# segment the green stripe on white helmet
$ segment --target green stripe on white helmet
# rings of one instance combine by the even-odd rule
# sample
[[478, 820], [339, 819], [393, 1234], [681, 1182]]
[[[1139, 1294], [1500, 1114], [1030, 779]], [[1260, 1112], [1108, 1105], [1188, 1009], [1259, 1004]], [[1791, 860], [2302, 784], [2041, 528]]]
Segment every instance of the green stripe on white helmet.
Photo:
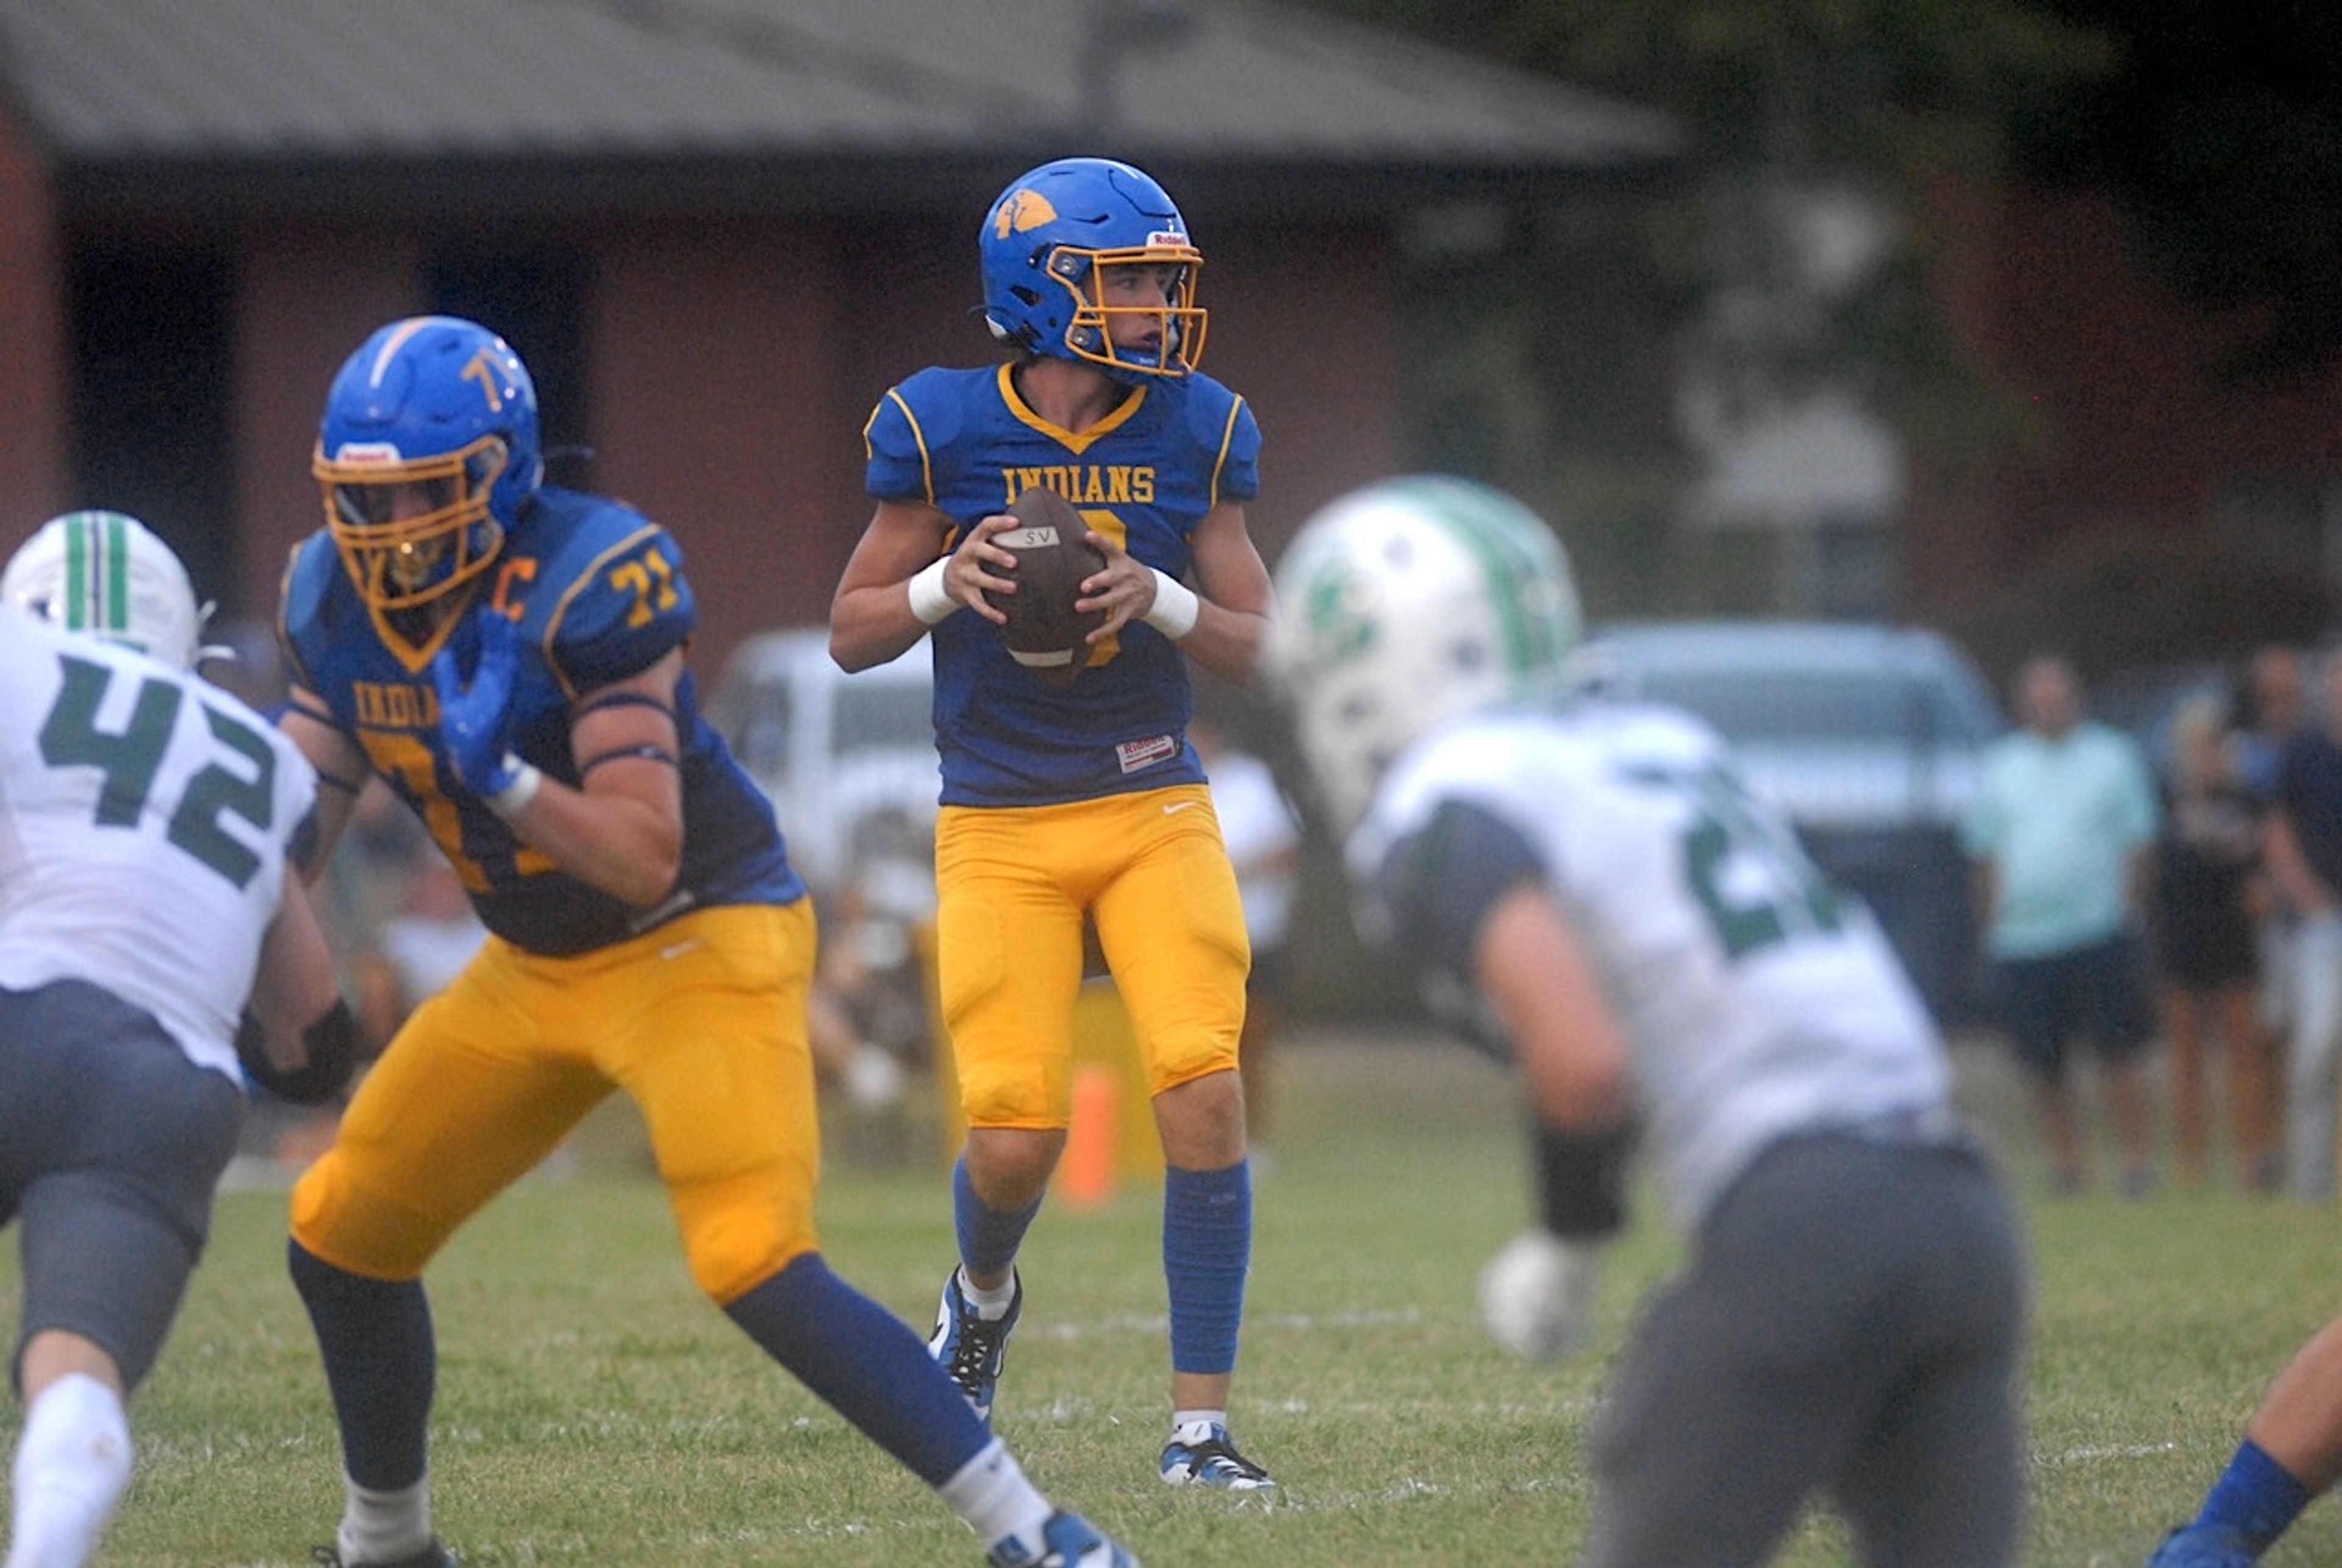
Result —
[[1306, 520], [1280, 560], [1276, 577], [1280, 610], [1265, 661], [1271, 683], [1289, 707], [1318, 793], [1336, 821], [1346, 824], [1364, 813], [1377, 780], [1402, 750], [1435, 724], [1456, 715], [1563, 686], [1582, 624], [1573, 574], [1559, 542], [1543, 520], [1504, 493], [1450, 475], [1413, 475], [1374, 484], [1340, 497]]
[[25, 542], [0, 572], [0, 599], [22, 606], [54, 625], [125, 644], [182, 667], [194, 667], [205, 612], [196, 603], [185, 570], [172, 549], [133, 516], [110, 510], [83, 510], [53, 517]]

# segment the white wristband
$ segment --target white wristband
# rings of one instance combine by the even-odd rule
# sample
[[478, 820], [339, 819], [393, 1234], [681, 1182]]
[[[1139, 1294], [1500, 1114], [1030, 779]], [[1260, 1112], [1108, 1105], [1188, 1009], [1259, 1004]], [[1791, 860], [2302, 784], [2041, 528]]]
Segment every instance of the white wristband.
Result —
[[[511, 782], [504, 789], [486, 798], [486, 803], [500, 817], [509, 820], [525, 807], [536, 795], [544, 781], [543, 772], [534, 764], [519, 762]], [[508, 753], [505, 760], [507, 766], [516, 763], [517, 759]]]
[[945, 576], [950, 556], [936, 559], [908, 580], [907, 590], [910, 611], [922, 624], [932, 626], [938, 624], [959, 607], [959, 603], [946, 589]]
[[1156, 579], [1156, 594], [1152, 604], [1143, 618], [1146, 624], [1163, 633], [1176, 642], [1184, 638], [1194, 629], [1200, 614], [1200, 600], [1193, 591], [1158, 568], [1150, 568]]

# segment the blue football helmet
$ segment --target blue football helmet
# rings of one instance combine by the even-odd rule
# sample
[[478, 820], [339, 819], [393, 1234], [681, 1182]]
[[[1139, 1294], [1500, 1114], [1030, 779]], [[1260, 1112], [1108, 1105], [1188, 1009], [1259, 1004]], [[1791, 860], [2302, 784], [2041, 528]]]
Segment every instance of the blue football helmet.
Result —
[[526, 366], [501, 337], [477, 324], [453, 316], [408, 317], [380, 328], [345, 363], [327, 393], [312, 469], [323, 490], [326, 521], [345, 564], [385, 640], [419, 667], [437, 642], [426, 617], [392, 620], [450, 594], [487, 569], [525, 501], [539, 487], [543, 471], [536, 397]]
[[[1199, 363], [1206, 335], [1206, 312], [1194, 305], [1202, 255], [1189, 241], [1186, 223], [1169, 196], [1155, 180], [1132, 165], [1106, 159], [1075, 156], [1043, 165], [1013, 182], [989, 208], [979, 240], [986, 323], [995, 336], [1021, 353], [1091, 362], [1126, 381], [1141, 376], [1183, 377]], [[1128, 291], [1116, 286], [1120, 268], [1164, 268], [1159, 285]], [[1157, 325], [1146, 341], [1116, 342], [1115, 323], [1141, 316]]]

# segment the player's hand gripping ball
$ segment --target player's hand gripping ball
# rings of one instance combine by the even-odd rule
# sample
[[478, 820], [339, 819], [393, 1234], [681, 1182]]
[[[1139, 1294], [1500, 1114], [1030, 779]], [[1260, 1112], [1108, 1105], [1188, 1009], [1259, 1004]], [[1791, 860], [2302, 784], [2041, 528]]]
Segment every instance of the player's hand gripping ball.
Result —
[[1569, 1242], [1536, 1227], [1520, 1233], [1488, 1262], [1480, 1275], [1478, 1295], [1485, 1327], [1500, 1347], [1526, 1360], [1547, 1360], [1574, 1352], [1589, 1337], [1597, 1294], [1599, 1248], [1596, 1243]]
[[1016, 568], [999, 573], [1017, 584], [1015, 593], [986, 592], [988, 602], [1008, 618], [1002, 635], [1016, 663], [1055, 685], [1070, 684], [1089, 656], [1085, 637], [1105, 621], [1104, 609], [1084, 614], [1074, 609], [1083, 583], [1106, 566], [1105, 555], [1086, 541], [1087, 524], [1074, 506], [1054, 492], [1036, 486], [1024, 491], [1007, 509], [1021, 525], [992, 535], [992, 541], [1016, 556]]

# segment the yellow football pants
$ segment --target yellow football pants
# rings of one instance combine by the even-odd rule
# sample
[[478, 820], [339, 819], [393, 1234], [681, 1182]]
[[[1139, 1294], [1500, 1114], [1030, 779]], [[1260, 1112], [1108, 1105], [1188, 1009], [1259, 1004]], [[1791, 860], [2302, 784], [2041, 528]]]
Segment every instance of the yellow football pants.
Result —
[[343, 1269], [381, 1280], [414, 1279], [449, 1235], [484, 1203], [539, 1163], [614, 1088], [623, 1088], [641, 1109], [696, 1280], [718, 1303], [728, 1303], [817, 1244], [814, 1211], [820, 1151], [805, 1007], [816, 941], [811, 900], [790, 904], [720, 907], [682, 916], [627, 943], [578, 956], [533, 956], [493, 937], [455, 981], [413, 1014], [357, 1088], [331, 1150], [299, 1179], [293, 1196], [293, 1236], [311, 1252]]
[[1094, 920], [1103, 951], [1136, 1032], [1151, 1095], [1236, 1064], [1249, 955], [1238, 891], [1206, 786], [1196, 784], [1042, 807], [944, 807], [936, 829], [938, 986], [970, 1125], [1053, 1129], [1069, 1124], [1073, 1009], [1081, 984], [1084, 915]]

